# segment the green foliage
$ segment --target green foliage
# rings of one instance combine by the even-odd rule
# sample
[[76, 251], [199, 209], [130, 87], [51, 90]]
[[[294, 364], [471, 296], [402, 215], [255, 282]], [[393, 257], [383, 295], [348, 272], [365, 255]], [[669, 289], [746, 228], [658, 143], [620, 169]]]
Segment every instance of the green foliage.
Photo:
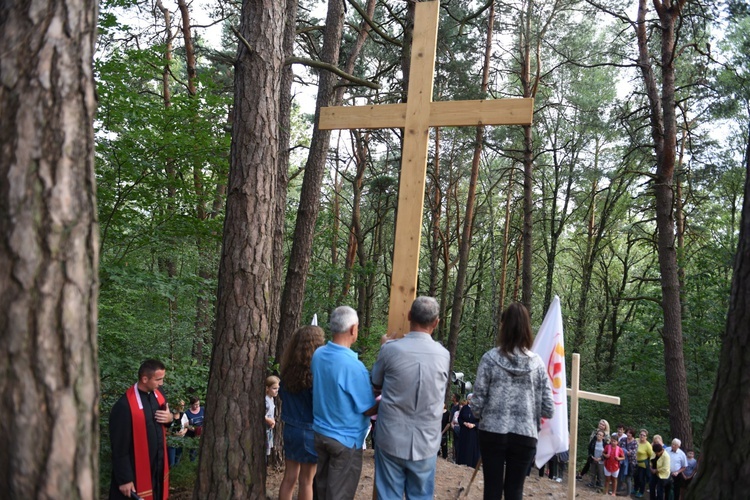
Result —
[[[539, 50], [528, 64], [532, 74], [539, 70], [533, 132], [532, 320], [537, 329], [551, 295], [561, 296], [569, 365], [574, 337], [580, 339], [583, 390], [620, 396], [620, 407], [583, 400], [580, 408], [579, 443], [584, 443], [600, 418], [670, 436], [663, 345], [660, 333], [663, 326], [652, 190], [653, 148], [645, 115], [647, 104], [633, 58], [633, 34], [616, 21], [578, 2], [514, 2], [497, 5], [489, 98], [519, 95], [520, 44], [526, 40]], [[116, 42], [118, 34], [137, 35], [109, 9], [106, 3], [100, 22], [104, 42], [96, 66], [100, 105], [96, 127], [97, 161], [102, 248], [99, 332], [102, 391], [102, 470], [108, 465], [106, 426], [108, 409], [134, 379], [138, 364], [146, 357], [160, 357], [169, 365], [166, 388], [171, 402], [192, 392], [205, 399], [209, 346], [198, 360], [197, 345], [210, 346], [211, 325], [197, 327], [201, 300], [206, 302], [212, 318], [223, 221], [223, 185], [229, 168], [232, 55], [200, 51], [196, 97], [186, 93], [184, 53], [178, 43], [171, 66], [173, 96], [166, 107], [161, 84], [165, 42], [157, 36], [141, 43]], [[680, 197], [684, 218], [684, 247], [679, 249], [684, 347], [694, 438], [699, 443], [716, 373], [738, 231], [748, 130], [748, 19], [733, 1], [733, 16], [722, 42], [713, 44], [714, 66], [694, 48], [705, 48], [708, 26], [691, 10], [681, 32], [678, 80], [679, 163], [673, 188]], [[402, 138], [400, 129], [346, 132], [332, 142], [329, 173], [324, 182], [302, 317], [308, 323], [315, 313], [324, 329], [329, 311], [343, 303], [359, 309], [361, 327], [356, 349], [366, 366], [373, 366], [386, 327]], [[473, 383], [479, 358], [494, 345], [501, 294], [505, 305], [520, 298], [523, 227], [523, 132], [520, 127], [489, 127], [485, 130], [466, 290], [454, 367]], [[476, 133], [474, 128], [445, 128], [431, 133], [418, 293], [433, 291], [445, 306], [437, 337], [447, 344], [459, 241]], [[436, 100], [479, 99], [487, 10], [474, 18], [479, 2], [444, 2], [442, 6], [434, 94]], [[379, 82], [380, 90], [344, 87], [345, 104], [400, 102], [403, 90], [402, 49], [372, 29], [352, 72]], [[288, 252], [313, 118], [295, 107], [292, 119], [292, 154], [285, 220]], [[300, 2], [296, 55], [318, 57], [323, 23], [311, 15], [312, 2]], [[374, 21], [385, 36], [402, 40], [407, 6], [400, 0], [379, 1]], [[341, 61], [353, 47], [361, 18], [350, 8]], [[172, 473], [173, 482], [187, 481], [195, 465], [185, 462]], [[360, 179], [352, 147], [360, 145], [367, 161]], [[531, 7], [530, 39], [522, 40], [518, 29]], [[294, 67], [303, 86], [314, 83], [314, 71]], [[277, 368], [275, 358], [268, 359], [269, 372]], [[199, 217], [201, 204], [210, 214]], [[507, 258], [502, 257], [507, 234]]]

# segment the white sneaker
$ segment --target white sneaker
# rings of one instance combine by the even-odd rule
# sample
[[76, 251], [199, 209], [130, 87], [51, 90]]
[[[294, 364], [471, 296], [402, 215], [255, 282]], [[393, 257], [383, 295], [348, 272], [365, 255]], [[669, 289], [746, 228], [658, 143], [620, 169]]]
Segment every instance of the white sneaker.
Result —
[[563, 482], [562, 481], [562, 478], [559, 478], [559, 477], [554, 480], [559, 483]]

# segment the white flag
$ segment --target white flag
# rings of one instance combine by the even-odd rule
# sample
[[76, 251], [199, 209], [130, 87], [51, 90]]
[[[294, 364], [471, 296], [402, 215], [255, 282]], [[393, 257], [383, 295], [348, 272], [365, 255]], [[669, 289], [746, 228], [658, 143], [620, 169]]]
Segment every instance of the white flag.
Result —
[[568, 451], [569, 444], [568, 410], [566, 389], [567, 389], [562, 317], [559, 297], [555, 296], [549, 308], [532, 346], [532, 351], [538, 354], [546, 365], [554, 402], [554, 416], [550, 419], [543, 419], [541, 429], [539, 433], [535, 462], [537, 467], [541, 467], [557, 453]]
[[311, 326], [318, 326], [318, 322], [317, 315], [316, 312], [313, 317], [311, 322]]

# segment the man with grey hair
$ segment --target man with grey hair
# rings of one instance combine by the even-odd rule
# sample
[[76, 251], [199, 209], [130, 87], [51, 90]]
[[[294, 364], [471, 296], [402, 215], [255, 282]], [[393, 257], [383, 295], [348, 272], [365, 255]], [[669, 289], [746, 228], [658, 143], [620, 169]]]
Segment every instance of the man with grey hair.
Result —
[[385, 339], [371, 373], [373, 385], [383, 390], [378, 413], [378, 437], [375, 447], [375, 478], [377, 497], [382, 500], [401, 499], [405, 493], [407, 499], [433, 499], [436, 462], [441, 439], [442, 415], [450, 365], [450, 357], [448, 351], [431, 337], [439, 321], [439, 305], [433, 297], [417, 297], [413, 303], [408, 315], [411, 331], [401, 339], [393, 340]]
[[665, 498], [669, 498], [670, 491], [673, 489], [678, 497], [682, 486], [682, 472], [688, 467], [688, 462], [686, 454], [680, 449], [681, 445], [681, 440], [677, 438], [674, 438], [671, 443], [671, 447], [666, 450], [670, 457], [670, 477], [665, 486]]
[[316, 477], [318, 497], [322, 500], [354, 498], [361, 473], [363, 444], [369, 425], [369, 416], [376, 412], [377, 406], [369, 379], [368, 371], [350, 347], [358, 338], [358, 317], [355, 310], [347, 306], [340, 306], [333, 310], [328, 321], [333, 339], [313, 353], [311, 369], [313, 378], [313, 428], [315, 435], [315, 449], [318, 455]]

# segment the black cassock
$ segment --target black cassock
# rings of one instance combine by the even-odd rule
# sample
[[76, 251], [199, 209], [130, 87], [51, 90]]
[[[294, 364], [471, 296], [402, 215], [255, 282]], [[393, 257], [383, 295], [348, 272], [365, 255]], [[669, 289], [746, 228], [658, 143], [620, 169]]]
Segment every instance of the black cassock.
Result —
[[[119, 485], [135, 481], [135, 463], [131, 413], [127, 397], [123, 395], [115, 404], [111, 410], [109, 428], [112, 453], [112, 468], [110, 494], [110, 500], [120, 500], [128, 497], [122, 495], [119, 490]], [[159, 409], [159, 405], [154, 394], [138, 390], [146, 417], [146, 431], [148, 443], [150, 465], [152, 477], [153, 500], [162, 500], [163, 481], [165, 457], [164, 452], [164, 426], [155, 421], [155, 412]]]

